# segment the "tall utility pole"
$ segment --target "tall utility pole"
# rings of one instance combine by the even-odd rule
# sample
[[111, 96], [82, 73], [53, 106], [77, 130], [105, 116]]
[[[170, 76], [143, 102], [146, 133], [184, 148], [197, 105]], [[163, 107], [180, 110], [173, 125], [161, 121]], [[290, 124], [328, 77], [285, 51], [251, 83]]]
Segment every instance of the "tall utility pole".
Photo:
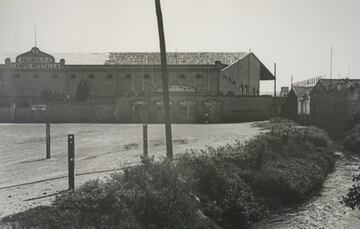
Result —
[[160, 45], [161, 65], [162, 86], [163, 90], [163, 95], [164, 117], [165, 121], [166, 143], [166, 147], [167, 153], [166, 151], [167, 158], [172, 159], [173, 157], [172, 133], [171, 126], [171, 122], [170, 105], [169, 96], [168, 75], [167, 68], [166, 49], [164, 31], [163, 24], [163, 20], [161, 8], [160, 0], [155, 0], [155, 4], [158, 24], [159, 38]]
[[332, 79], [333, 64], [333, 46], [331, 46], [330, 61], [330, 79]]

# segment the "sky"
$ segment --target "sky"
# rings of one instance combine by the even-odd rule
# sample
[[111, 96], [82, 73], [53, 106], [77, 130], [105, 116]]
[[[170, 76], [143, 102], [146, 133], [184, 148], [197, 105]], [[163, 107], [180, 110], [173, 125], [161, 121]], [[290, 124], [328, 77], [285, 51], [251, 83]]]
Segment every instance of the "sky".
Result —
[[[333, 78], [345, 77], [360, 78], [360, 0], [197, 0], [162, 0], [162, 7], [167, 51], [210, 52], [227, 52], [252, 51], [272, 72], [274, 63], [277, 62], [277, 87], [290, 86], [292, 74], [295, 82], [322, 75], [330, 76], [330, 50], [333, 45]], [[0, 0], [0, 52], [16, 52], [20, 53], [30, 50], [34, 45], [34, 22], [36, 23], [37, 45], [43, 52], [148, 52], [159, 51], [158, 34], [154, 0]], [[272, 82], [263, 84], [265, 90], [271, 88]]]

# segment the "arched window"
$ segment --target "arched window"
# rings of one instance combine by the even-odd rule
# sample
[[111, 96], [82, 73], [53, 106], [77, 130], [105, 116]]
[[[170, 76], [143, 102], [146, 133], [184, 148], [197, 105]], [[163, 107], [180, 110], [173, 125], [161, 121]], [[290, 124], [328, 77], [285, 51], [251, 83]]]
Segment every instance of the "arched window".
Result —
[[150, 79], [150, 75], [149, 74], [145, 74], [143, 77], [143, 79]]
[[70, 77], [72, 79], [76, 79], [77, 78], [76, 74], [71, 74]]
[[111, 74], [109, 74], [105, 77], [109, 80], [110, 80], [114, 78], [115, 77]]
[[196, 77], [196, 79], [203, 79], [203, 75], [199, 74], [197, 74]]
[[52, 73], [52, 79], [58, 79], [58, 75], [54, 73], [53, 75]]
[[91, 74], [88, 75], [88, 78], [91, 79], [95, 79], [95, 75], [91, 73]]
[[185, 74], [181, 74], [180, 76], [179, 74], [179, 79], [185, 79], [186, 78]]

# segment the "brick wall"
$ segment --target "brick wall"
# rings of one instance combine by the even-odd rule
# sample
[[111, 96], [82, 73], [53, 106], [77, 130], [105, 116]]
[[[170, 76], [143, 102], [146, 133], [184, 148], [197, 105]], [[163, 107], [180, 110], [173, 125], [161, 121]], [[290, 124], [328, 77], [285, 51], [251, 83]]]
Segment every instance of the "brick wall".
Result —
[[[48, 117], [53, 122], [105, 122], [134, 123], [144, 122], [157, 123], [163, 122], [162, 95], [156, 96], [130, 96], [118, 97], [115, 101], [101, 102], [53, 102], [48, 105]], [[212, 123], [217, 123], [243, 122], [246, 121], [265, 120], [273, 116], [273, 98], [266, 96], [242, 96], [238, 97], [214, 96], [194, 96], [189, 94], [187, 95], [173, 95], [171, 98], [171, 106], [174, 123], [200, 123], [205, 121], [205, 114], [207, 114]], [[0, 122], [45, 122], [47, 118], [46, 112], [40, 111], [33, 111], [29, 108], [23, 107], [17, 107], [14, 112], [8, 107], [0, 107]]]
[[[11, 99], [18, 97], [27, 97], [28, 99], [39, 98], [42, 90], [48, 88], [54, 92], [64, 93], [73, 97], [75, 96], [77, 86], [81, 80], [85, 80], [90, 84], [92, 98], [103, 97], [114, 97], [123, 95], [138, 94], [152, 94], [157, 88], [161, 87], [161, 77], [160, 66], [149, 66], [67, 66], [60, 70], [53, 71], [47, 70], [39, 71], [35, 70], [19, 71], [14, 71], [7, 69], [2, 69], [0, 80], [0, 97]], [[215, 66], [207, 65], [202, 66], [169, 66], [168, 70], [169, 82], [170, 85], [186, 85], [198, 90], [200, 94], [207, 95], [216, 95], [218, 90], [218, 71]]]

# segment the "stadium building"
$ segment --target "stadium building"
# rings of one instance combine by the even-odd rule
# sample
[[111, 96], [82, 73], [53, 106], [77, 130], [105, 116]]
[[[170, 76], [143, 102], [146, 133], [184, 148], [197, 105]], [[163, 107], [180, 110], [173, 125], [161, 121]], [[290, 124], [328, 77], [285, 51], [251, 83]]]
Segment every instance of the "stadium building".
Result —
[[[0, 65], [0, 122], [41, 122], [48, 119], [54, 122], [133, 122], [138, 123], [145, 122], [158, 123], [163, 121], [160, 53], [58, 53], [48, 54], [41, 51], [38, 47], [34, 47], [29, 51], [19, 55], [7, 54], [1, 55], [6, 62]], [[176, 52], [167, 54], [170, 97], [172, 113], [172, 118], [175, 123], [182, 123], [203, 122], [205, 118], [212, 122], [236, 122], [267, 119], [272, 115], [273, 103], [271, 96], [259, 96], [260, 80], [274, 80], [274, 76], [254, 54], [242, 52], [232, 53], [205, 52], [195, 53]], [[87, 95], [85, 99], [79, 99], [79, 88], [87, 89]]]

